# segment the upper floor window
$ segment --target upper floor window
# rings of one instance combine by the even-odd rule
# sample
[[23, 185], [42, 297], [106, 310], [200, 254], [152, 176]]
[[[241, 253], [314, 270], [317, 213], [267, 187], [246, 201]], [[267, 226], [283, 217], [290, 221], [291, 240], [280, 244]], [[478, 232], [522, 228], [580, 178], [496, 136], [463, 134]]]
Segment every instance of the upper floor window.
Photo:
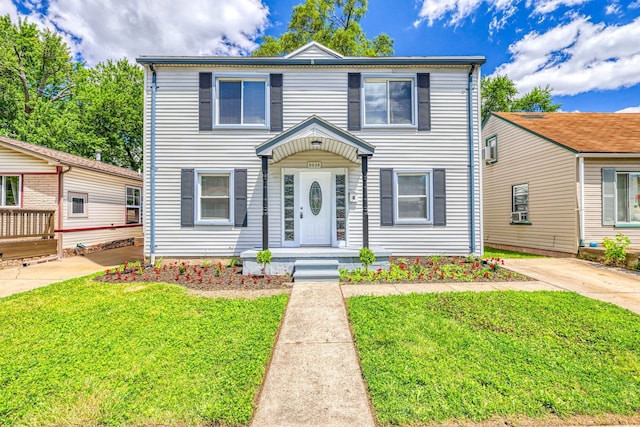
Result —
[[141, 189], [137, 187], [132, 187], [126, 186], [126, 224], [139, 224], [141, 221]]
[[218, 104], [216, 121], [218, 125], [243, 125], [266, 126], [267, 122], [267, 98], [266, 94], [267, 78], [217, 78], [216, 82], [217, 86], [217, 98]]
[[364, 105], [365, 125], [414, 125], [414, 78], [364, 78]]
[[0, 176], [0, 206], [5, 207], [16, 207], [20, 206], [20, 189], [21, 187], [20, 176], [16, 175], [9, 175], [5, 176]]

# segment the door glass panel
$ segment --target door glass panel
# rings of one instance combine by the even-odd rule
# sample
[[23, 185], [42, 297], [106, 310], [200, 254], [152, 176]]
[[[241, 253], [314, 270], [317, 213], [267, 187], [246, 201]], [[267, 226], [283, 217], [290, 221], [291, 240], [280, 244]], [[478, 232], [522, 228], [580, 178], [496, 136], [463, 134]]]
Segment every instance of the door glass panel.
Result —
[[295, 224], [294, 217], [295, 213], [294, 208], [294, 175], [284, 175], [284, 211], [285, 219], [284, 226], [285, 224], [284, 237], [285, 241], [295, 241]]
[[317, 181], [313, 181], [310, 187], [309, 194], [309, 205], [311, 210], [313, 214], [317, 216], [320, 212], [322, 207], [322, 191], [320, 186]]

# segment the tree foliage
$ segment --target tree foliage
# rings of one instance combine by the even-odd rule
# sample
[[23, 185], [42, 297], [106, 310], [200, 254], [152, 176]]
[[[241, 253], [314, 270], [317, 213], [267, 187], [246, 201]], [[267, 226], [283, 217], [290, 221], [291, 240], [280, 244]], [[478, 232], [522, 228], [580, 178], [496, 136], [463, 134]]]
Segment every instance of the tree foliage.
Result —
[[0, 16], [0, 133], [17, 139], [86, 157], [93, 157], [96, 149], [103, 150], [103, 161], [137, 170], [141, 165], [143, 114], [143, 74], [141, 68], [124, 60], [99, 64], [89, 69], [81, 62], [74, 59], [69, 48], [59, 35], [49, 29], [40, 29], [35, 25], [22, 20], [15, 23], [7, 16]]
[[383, 33], [377, 35], [371, 39], [367, 38], [359, 22], [367, 12], [367, 0], [307, 0], [303, 3], [294, 7], [287, 31], [278, 38], [267, 36], [263, 37], [261, 46], [253, 52], [253, 56], [276, 56], [285, 55], [303, 46], [311, 41], [315, 41], [344, 55], [351, 56], [385, 56], [393, 53], [393, 41], [387, 34]]
[[483, 121], [488, 117], [491, 112], [553, 112], [558, 110], [562, 105], [554, 103], [551, 97], [551, 88], [547, 85], [544, 89], [540, 87], [536, 87], [529, 92], [519, 97], [517, 89], [514, 82], [505, 75], [498, 75], [494, 77], [485, 77], [481, 80], [482, 108], [481, 112]]

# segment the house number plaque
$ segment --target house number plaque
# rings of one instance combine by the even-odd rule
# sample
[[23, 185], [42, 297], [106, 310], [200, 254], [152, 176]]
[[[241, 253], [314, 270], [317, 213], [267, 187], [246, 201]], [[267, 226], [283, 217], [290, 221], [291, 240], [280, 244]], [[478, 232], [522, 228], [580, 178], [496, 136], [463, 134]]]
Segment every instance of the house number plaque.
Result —
[[307, 168], [312, 169], [319, 169], [322, 167], [322, 163], [318, 161], [309, 161], [307, 164]]

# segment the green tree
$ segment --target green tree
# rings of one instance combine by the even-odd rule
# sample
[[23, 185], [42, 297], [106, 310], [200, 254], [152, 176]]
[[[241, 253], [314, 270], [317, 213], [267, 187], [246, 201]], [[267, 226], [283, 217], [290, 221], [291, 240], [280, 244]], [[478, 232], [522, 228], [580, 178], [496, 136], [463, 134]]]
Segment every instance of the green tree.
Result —
[[377, 35], [371, 39], [367, 38], [359, 22], [367, 12], [367, 0], [306, 0], [304, 4], [295, 6], [288, 27], [288, 31], [277, 38], [269, 36], [263, 37], [261, 46], [253, 52], [253, 56], [276, 56], [285, 55], [299, 48], [313, 40], [346, 56], [384, 56], [393, 54], [393, 41], [387, 34], [383, 33]]
[[482, 103], [481, 112], [483, 122], [492, 111], [501, 112], [553, 112], [558, 110], [562, 105], [554, 103], [551, 97], [551, 90], [548, 85], [544, 88], [536, 87], [529, 92], [518, 98], [518, 92], [514, 82], [505, 75], [498, 75], [494, 77], [484, 77], [481, 81], [481, 93]]

